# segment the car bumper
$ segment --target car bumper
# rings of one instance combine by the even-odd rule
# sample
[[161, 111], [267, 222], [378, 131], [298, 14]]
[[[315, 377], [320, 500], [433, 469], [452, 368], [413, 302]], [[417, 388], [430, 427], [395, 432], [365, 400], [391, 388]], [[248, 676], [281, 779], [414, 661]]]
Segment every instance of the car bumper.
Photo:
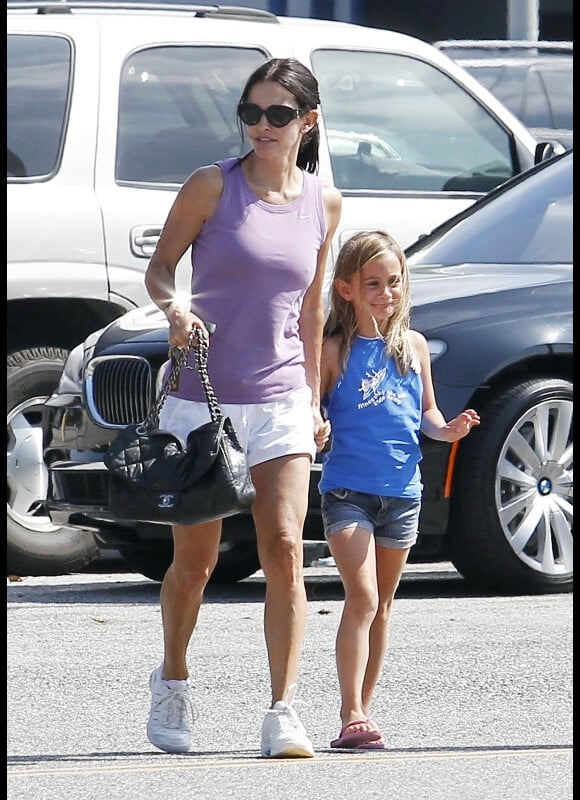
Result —
[[[102, 460], [103, 454], [116, 434], [116, 430], [102, 427], [92, 422], [78, 401], [61, 405], [46, 405], [43, 412], [44, 454], [48, 470], [47, 506], [52, 521], [59, 525], [93, 530], [104, 545], [117, 547], [119, 534], [125, 540], [130, 537], [167, 539], [171, 534], [168, 525], [116, 520], [109, 509], [108, 500], [109, 474]], [[419, 539], [413, 549], [413, 560], [437, 556], [443, 552], [449, 516], [449, 502], [444, 493], [444, 484], [450, 445], [424, 438], [422, 444], [423, 458], [421, 468], [424, 490], [419, 526]], [[318, 459], [311, 467], [308, 513], [304, 529], [304, 539], [316, 541], [324, 541], [318, 485], [320, 479], [321, 463]], [[76, 449], [82, 444], [86, 445], [83, 450]]]
[[[91, 530], [97, 534], [102, 545], [115, 547], [136, 537], [163, 540], [170, 538], [171, 532], [167, 525], [148, 523], [144, 525], [136, 521], [124, 521], [120, 524], [112, 514], [108, 505], [108, 492], [109, 474], [102, 461], [83, 463], [64, 461], [54, 463], [49, 467], [47, 502], [49, 514], [55, 524]], [[434, 491], [433, 483], [425, 476], [425, 485], [430, 487], [423, 500], [420, 519], [420, 533], [418, 541], [413, 550], [413, 559], [437, 556], [442, 550], [448, 515], [448, 502], [439, 491]], [[311, 472], [309, 491], [309, 508], [304, 530], [304, 539], [312, 541], [322, 541], [324, 537], [322, 526], [318, 485], [320, 478], [320, 464], [314, 463]]]

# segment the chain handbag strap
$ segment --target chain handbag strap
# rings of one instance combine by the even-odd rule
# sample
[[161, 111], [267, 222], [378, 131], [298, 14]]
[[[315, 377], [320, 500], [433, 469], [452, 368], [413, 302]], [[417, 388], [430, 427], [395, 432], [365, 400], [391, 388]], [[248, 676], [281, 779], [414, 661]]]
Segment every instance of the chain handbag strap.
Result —
[[207, 366], [209, 347], [209, 336], [207, 331], [197, 328], [192, 328], [186, 347], [170, 347], [171, 363], [171, 370], [158, 396], [151, 406], [147, 416], [137, 430], [140, 434], [158, 427], [159, 422], [159, 415], [165, 401], [171, 390], [178, 386], [181, 369], [195, 369], [187, 364], [189, 354], [193, 351], [195, 359], [195, 368], [199, 373], [209, 409], [212, 422], [219, 423], [223, 416], [217, 397], [210, 381]]
[[207, 332], [198, 330], [197, 343], [194, 352], [196, 367], [199, 374], [204, 391], [209, 409], [212, 422], [217, 423], [221, 421], [223, 415], [213, 387], [210, 381], [207, 366], [209, 350], [209, 337]]

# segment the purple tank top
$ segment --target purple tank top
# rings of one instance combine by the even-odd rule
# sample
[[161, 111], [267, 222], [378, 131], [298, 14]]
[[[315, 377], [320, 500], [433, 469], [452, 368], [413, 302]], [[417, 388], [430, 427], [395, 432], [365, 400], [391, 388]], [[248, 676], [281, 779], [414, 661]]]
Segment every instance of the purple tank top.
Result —
[[[284, 205], [269, 204], [254, 195], [246, 181], [238, 157], [217, 162], [223, 173], [223, 192], [213, 215], [207, 220], [192, 247], [192, 311], [205, 320], [216, 324], [216, 332], [210, 336], [208, 372], [219, 402], [245, 404], [269, 402], [285, 397], [291, 390], [305, 386], [304, 351], [299, 335], [298, 322], [303, 298], [315, 275], [318, 253], [326, 234], [326, 228], [320, 179], [311, 173], [303, 172], [303, 190], [299, 197]], [[179, 389], [171, 394], [184, 399], [206, 401], [197, 371], [182, 370]]]

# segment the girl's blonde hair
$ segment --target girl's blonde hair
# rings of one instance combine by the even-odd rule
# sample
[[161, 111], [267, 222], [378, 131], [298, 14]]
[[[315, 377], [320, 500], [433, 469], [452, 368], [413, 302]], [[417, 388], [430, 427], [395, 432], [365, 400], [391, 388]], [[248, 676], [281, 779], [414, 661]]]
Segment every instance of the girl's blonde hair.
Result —
[[394, 314], [387, 320], [379, 324], [374, 320], [377, 336], [384, 338], [387, 353], [393, 356], [399, 373], [405, 375], [415, 366], [413, 354], [407, 334], [410, 326], [410, 297], [409, 270], [403, 250], [392, 236], [381, 230], [359, 232], [351, 237], [341, 248], [335, 264], [330, 300], [330, 310], [324, 326], [323, 335], [325, 339], [335, 335], [342, 336], [339, 351], [341, 370], [344, 371], [349, 355], [352, 341], [358, 331], [353, 304], [340, 296], [336, 284], [338, 280], [350, 281], [360, 276], [363, 266], [371, 260], [385, 253], [393, 253], [401, 265], [401, 295]]

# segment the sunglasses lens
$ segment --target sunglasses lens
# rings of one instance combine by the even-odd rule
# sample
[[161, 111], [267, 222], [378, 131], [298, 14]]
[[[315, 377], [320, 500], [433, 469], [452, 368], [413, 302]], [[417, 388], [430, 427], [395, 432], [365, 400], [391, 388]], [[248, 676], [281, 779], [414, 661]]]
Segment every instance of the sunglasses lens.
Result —
[[275, 127], [285, 127], [290, 121], [296, 117], [295, 110], [287, 106], [281, 105], [271, 105], [266, 111], [266, 116], [271, 125]]
[[247, 125], [256, 125], [259, 121], [262, 114], [262, 109], [255, 104], [249, 103], [243, 103], [238, 106], [238, 115], [243, 123]]
[[280, 128], [285, 126], [298, 116], [300, 112], [288, 106], [282, 105], [272, 105], [264, 110], [254, 103], [241, 103], [238, 107], [238, 115], [244, 124], [252, 126], [258, 124], [263, 113], [272, 126]]

